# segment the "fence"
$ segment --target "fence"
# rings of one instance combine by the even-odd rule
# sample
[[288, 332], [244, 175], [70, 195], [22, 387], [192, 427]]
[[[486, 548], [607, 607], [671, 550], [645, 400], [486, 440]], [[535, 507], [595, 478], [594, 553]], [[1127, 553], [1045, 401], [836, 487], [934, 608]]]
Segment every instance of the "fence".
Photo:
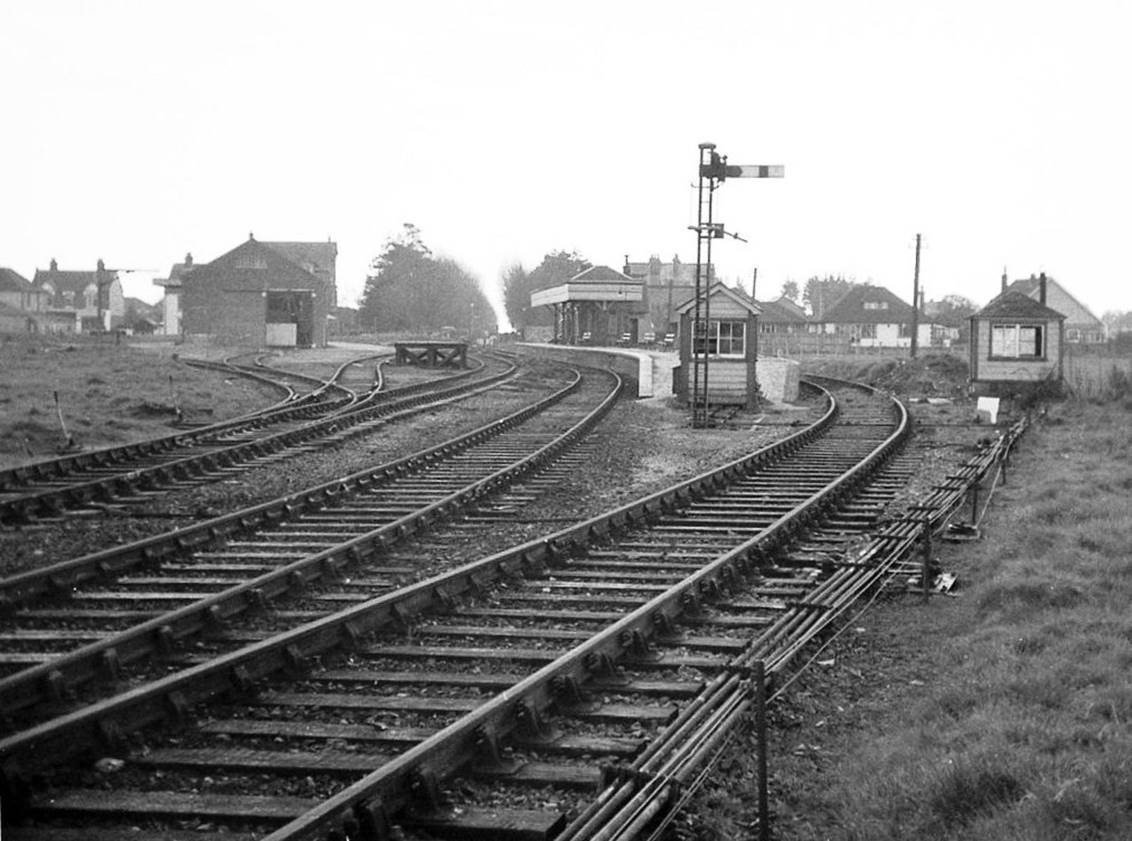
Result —
[[1107, 347], [1094, 349], [1088, 346], [1067, 345], [1064, 360], [1064, 381], [1070, 394], [1078, 399], [1105, 400], [1132, 395], [1132, 353], [1118, 354]]

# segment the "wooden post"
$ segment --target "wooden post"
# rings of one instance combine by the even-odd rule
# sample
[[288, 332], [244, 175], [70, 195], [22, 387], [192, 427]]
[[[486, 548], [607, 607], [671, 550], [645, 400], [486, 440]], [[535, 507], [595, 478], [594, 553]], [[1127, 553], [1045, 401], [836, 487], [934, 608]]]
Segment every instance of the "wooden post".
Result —
[[979, 484], [977, 480], [972, 486], [971, 491], [972, 500], [971, 511], [971, 526], [977, 526], [978, 520]]
[[757, 753], [758, 807], [759, 841], [770, 841], [767, 769], [767, 751], [766, 680], [764, 661], [760, 660], [754, 664], [755, 700], [755, 718]]

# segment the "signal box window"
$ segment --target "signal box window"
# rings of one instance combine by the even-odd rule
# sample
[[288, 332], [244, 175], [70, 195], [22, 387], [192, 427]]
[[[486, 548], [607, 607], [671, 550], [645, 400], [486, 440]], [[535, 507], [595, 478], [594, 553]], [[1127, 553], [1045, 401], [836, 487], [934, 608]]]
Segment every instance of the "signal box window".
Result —
[[745, 357], [745, 343], [746, 321], [711, 321], [707, 325], [701, 320], [696, 323], [694, 334], [694, 350], [696, 354], [726, 357]]
[[1019, 359], [1045, 359], [1044, 337], [1044, 327], [1039, 325], [1005, 324], [992, 325], [990, 356], [994, 358]]

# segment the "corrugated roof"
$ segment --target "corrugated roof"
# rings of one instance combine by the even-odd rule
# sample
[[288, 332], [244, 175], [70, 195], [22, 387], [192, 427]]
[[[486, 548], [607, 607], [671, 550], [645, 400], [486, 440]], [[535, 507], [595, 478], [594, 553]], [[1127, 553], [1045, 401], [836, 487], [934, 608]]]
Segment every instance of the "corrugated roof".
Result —
[[1019, 291], [1008, 290], [990, 301], [987, 305], [972, 316], [972, 318], [1003, 317], [1035, 319], [1041, 320], [1058, 319], [1065, 319], [1064, 315], [1042, 304]]

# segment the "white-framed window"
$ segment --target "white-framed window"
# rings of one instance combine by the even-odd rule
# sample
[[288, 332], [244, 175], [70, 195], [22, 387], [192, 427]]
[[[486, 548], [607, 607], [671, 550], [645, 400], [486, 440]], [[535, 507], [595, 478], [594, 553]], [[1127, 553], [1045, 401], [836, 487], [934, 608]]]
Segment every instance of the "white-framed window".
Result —
[[869, 301], [867, 300], [863, 302], [863, 309], [868, 310], [887, 310], [889, 307], [888, 301]]
[[741, 320], [712, 320], [706, 325], [702, 320], [697, 322], [694, 332], [695, 342], [694, 348], [696, 353], [725, 357], [745, 357], [746, 322]]
[[1030, 359], [1043, 359], [1045, 355], [1045, 335], [1044, 325], [1026, 324], [992, 324], [990, 354], [991, 358]]

